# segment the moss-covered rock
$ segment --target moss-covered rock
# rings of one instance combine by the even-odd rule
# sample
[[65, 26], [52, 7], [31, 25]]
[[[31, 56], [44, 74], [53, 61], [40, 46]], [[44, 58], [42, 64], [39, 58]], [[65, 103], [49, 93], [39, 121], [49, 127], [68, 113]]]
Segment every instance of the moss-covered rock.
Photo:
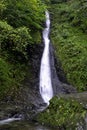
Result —
[[77, 100], [72, 98], [58, 97], [57, 96], [55, 97], [50, 101], [50, 105], [49, 106], [44, 112], [39, 114], [37, 118], [39, 122], [47, 125], [47, 124], [54, 127], [59, 127], [60, 129], [63, 128], [68, 130], [72, 130], [77, 128], [78, 126], [78, 124], [83, 124], [84, 121], [83, 121], [87, 111], [86, 110], [83, 106], [82, 102], [77, 101]]

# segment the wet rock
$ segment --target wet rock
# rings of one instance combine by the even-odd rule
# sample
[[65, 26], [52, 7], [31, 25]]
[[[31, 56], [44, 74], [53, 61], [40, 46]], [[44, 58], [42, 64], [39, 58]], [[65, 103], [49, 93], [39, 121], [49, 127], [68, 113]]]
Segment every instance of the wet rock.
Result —
[[66, 77], [64, 74], [63, 69], [62, 71], [61, 66], [59, 61], [57, 61], [57, 57], [56, 59], [54, 52], [54, 49], [51, 43], [50, 45], [50, 58], [51, 72], [51, 76], [53, 88], [54, 94], [55, 95], [59, 93], [67, 93], [65, 94], [70, 93], [76, 93], [76, 89], [71, 85], [68, 84]]

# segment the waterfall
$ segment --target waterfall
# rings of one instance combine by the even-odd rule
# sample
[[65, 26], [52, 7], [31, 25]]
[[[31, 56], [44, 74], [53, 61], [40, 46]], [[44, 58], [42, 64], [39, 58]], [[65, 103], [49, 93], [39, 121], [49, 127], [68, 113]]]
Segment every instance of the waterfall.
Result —
[[41, 61], [40, 74], [40, 84], [39, 89], [40, 87], [40, 93], [45, 103], [47, 103], [49, 106], [49, 101], [53, 96], [53, 92], [51, 79], [51, 75], [50, 62], [49, 55], [50, 57], [49, 48], [50, 41], [49, 36], [50, 24], [50, 20], [49, 13], [50, 12], [46, 11], [46, 27], [43, 31], [43, 38], [45, 46], [44, 49]]

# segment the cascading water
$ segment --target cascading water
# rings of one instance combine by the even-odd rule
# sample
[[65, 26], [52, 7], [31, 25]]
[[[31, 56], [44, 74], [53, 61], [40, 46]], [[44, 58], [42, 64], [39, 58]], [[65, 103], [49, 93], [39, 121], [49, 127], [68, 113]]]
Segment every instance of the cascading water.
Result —
[[39, 86], [40, 90], [40, 93], [45, 103], [47, 103], [49, 106], [49, 101], [53, 96], [53, 92], [51, 78], [51, 71], [50, 66], [49, 55], [50, 55], [49, 51], [49, 47], [50, 41], [49, 36], [50, 24], [50, 20], [49, 13], [50, 12], [46, 11], [46, 27], [43, 32], [43, 38], [45, 46], [44, 49], [43, 55], [41, 60], [40, 75], [40, 88]]
[[20, 118], [16, 118], [12, 117], [14, 118], [10, 118], [3, 120], [0, 121], [0, 125], [8, 124], [9, 123], [14, 121], [18, 121], [22, 119]]

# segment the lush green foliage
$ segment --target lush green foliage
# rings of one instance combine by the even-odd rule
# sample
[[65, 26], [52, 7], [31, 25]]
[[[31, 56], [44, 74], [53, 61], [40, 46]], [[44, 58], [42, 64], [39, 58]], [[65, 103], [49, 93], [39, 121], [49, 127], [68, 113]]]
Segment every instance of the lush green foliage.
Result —
[[11, 52], [15, 51], [20, 53], [26, 57], [27, 57], [26, 50], [28, 44], [33, 42], [30, 40], [32, 39], [29, 33], [29, 29], [25, 27], [21, 27], [16, 29], [14, 29], [9, 25], [5, 22], [0, 21], [0, 37], [1, 41], [0, 42], [1, 50], [3, 51], [7, 51]]
[[56, 4], [68, 1], [66, 0], [50, 0], [51, 4]]
[[80, 105], [80, 102], [77, 101], [72, 99], [66, 99], [55, 97], [50, 101], [50, 104], [48, 108], [38, 116], [39, 123], [40, 122], [44, 124], [49, 124], [51, 126], [56, 127], [56, 126], [60, 128], [58, 129], [63, 128], [69, 130], [72, 128], [74, 130], [75, 130], [77, 126], [77, 122], [78, 123], [80, 122], [81, 124], [81, 120], [85, 117], [86, 111], [83, 107], [81, 103]]
[[25, 26], [32, 28], [30, 27], [34, 28], [38, 28], [42, 27], [39, 25], [43, 24], [41, 23], [44, 17], [44, 12], [43, 12], [45, 8], [43, 4], [42, 4], [40, 0], [16, 0], [13, 1], [9, 0], [7, 1], [3, 0], [5, 5], [6, 5], [6, 9], [3, 11], [2, 16], [2, 20], [3, 18], [5, 19], [9, 22], [8, 23], [14, 27], [18, 27]]
[[13, 89], [17, 89], [26, 74], [27, 65], [27, 61], [29, 61], [28, 56], [29, 53], [27, 49], [27, 46], [30, 45], [37, 43], [41, 43], [41, 38], [42, 22], [44, 21], [45, 15], [44, 17], [45, 5], [40, 1], [42, 0], [13, 0], [15, 1], [9, 0], [1, 0], [0, 3], [0, 59], [0, 98], [4, 96], [8, 91], [11, 92], [15, 90]]
[[[8, 63], [7, 63], [2, 59], [0, 57], [0, 87], [1, 85], [0, 90], [0, 96], [3, 92], [4, 91], [4, 93], [6, 93], [6, 91], [3, 90], [5, 89], [5, 87], [9, 87], [11, 83], [12, 80], [11, 79], [10, 67]], [[6, 90], [7, 90], [8, 89], [6, 89]]]
[[[62, 64], [62, 66], [67, 77], [69, 83], [70, 83], [74, 86], [80, 91], [85, 90], [87, 90], [87, 59], [87, 43], [86, 28], [87, 30], [86, 23], [86, 14], [84, 8], [86, 8], [84, 3], [86, 3], [86, 1], [77, 0], [77, 1], [72, 0], [64, 3], [64, 2], [60, 4], [56, 4], [52, 5], [50, 10], [52, 13], [52, 34], [51, 32], [52, 41], [55, 47], [56, 53], [56, 54], [59, 58]], [[82, 12], [84, 13], [81, 13]]]

